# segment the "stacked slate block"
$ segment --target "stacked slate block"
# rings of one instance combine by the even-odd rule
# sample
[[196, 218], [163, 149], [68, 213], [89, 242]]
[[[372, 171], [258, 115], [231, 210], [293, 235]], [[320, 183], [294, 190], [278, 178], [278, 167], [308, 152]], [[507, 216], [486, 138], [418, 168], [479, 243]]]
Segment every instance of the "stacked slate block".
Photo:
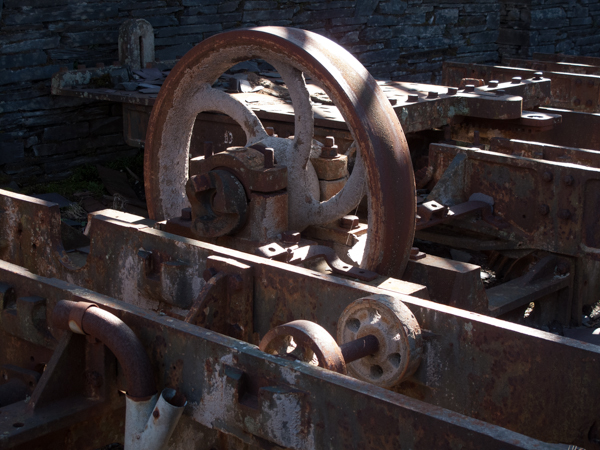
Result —
[[[128, 18], [147, 19], [155, 29], [156, 59], [169, 60], [179, 58], [200, 41], [216, 33], [233, 28], [266, 25], [294, 26], [323, 34], [347, 48], [377, 77], [419, 82], [440, 83], [442, 61], [499, 62], [499, 52], [561, 51], [584, 54], [597, 54], [600, 47], [600, 35], [597, 31], [600, 0], [541, 1], [535, 0], [521, 4], [491, 0], [333, 0], [329, 1], [281, 0], [157, 0], [145, 1], [123, 0], [0, 0], [0, 186], [10, 178], [23, 185], [68, 177], [76, 166], [133, 154], [137, 151], [125, 145], [122, 136], [122, 116], [120, 104], [50, 96], [50, 78], [62, 65], [74, 70], [80, 63], [92, 67], [97, 63], [109, 64], [118, 59], [117, 43], [119, 26]], [[528, 41], [514, 43], [515, 34], [504, 29], [526, 31]]]

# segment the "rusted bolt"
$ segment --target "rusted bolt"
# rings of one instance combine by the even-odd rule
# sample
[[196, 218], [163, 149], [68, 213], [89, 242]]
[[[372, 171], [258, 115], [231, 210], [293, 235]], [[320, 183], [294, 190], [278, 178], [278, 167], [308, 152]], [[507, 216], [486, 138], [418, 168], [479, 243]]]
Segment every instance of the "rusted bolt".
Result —
[[551, 182], [553, 179], [553, 175], [551, 172], [545, 171], [542, 175], [542, 179], [547, 182]]
[[592, 100], [587, 100], [586, 103], [586, 107], [592, 107], [593, 105], [593, 104]]
[[549, 214], [549, 206], [545, 204], [540, 204], [538, 207], [538, 212], [542, 215], [544, 216]]
[[501, 90], [497, 90], [496, 93], [497, 96], [504, 96], [506, 92], [504, 89], [499, 89]]
[[475, 85], [469, 84], [470, 85], [466, 85], [464, 91], [467, 92], [474, 92], [475, 88]]
[[499, 82], [498, 80], [491, 80], [490, 82], [489, 80], [488, 86], [491, 88], [496, 88], [498, 86]]
[[558, 264], [556, 268], [556, 273], [560, 275], [564, 275], [570, 272], [570, 266], [568, 263], [562, 262]]
[[395, 98], [390, 98], [388, 99], [391, 105], [394, 106], [397, 104], [397, 99]]
[[407, 102], [411, 103], [414, 102], [418, 102], [419, 97], [418, 96], [417, 94], [408, 94], [407, 101]]
[[429, 91], [427, 97], [427, 98], [432, 99], [438, 98], [438, 93], [433, 91]]
[[569, 210], [565, 209], [561, 209], [558, 213], [558, 217], [564, 220], [566, 220], [570, 219], [571, 215], [571, 213]]
[[574, 178], [570, 175], [566, 175], [563, 177], [563, 181], [565, 185], [569, 186], [573, 185], [574, 181]]
[[301, 234], [298, 232], [286, 231], [282, 233], [282, 237], [281, 239], [283, 243], [290, 244], [297, 244], [299, 243], [301, 239]]
[[98, 62], [100, 63], [96, 63], [96, 67], [99, 68], [104, 68], [105, 66], [106, 65], [102, 62]]
[[539, 71], [537, 72], [535, 72], [534, 75], [533, 80], [537, 80], [535, 81], [541, 80], [543, 76], [543, 72]]
[[454, 87], [449, 87], [447, 91], [447, 95], [456, 95], [458, 92], [458, 88]]
[[359, 220], [358, 216], [352, 215], [345, 215], [347, 216], [343, 216], [340, 220], [340, 226], [345, 229], [351, 230], [357, 228], [359, 224]]
[[265, 127], [265, 130], [268, 136], [273, 136], [275, 135], [274, 128], [272, 127]]
[[205, 159], [207, 159], [214, 155], [213, 143], [212, 141], [205, 141], [204, 144], [204, 155]]
[[581, 103], [580, 99], [576, 98], [573, 103], [574, 103], [575, 106], [579, 106]]
[[192, 219], [191, 208], [187, 207], [189, 208], [183, 208], [181, 212], [181, 219], [184, 220], [190, 220]]
[[338, 147], [339, 146], [335, 145], [335, 140], [333, 136], [327, 136], [325, 139], [325, 145], [321, 151], [321, 158], [330, 159], [334, 159], [338, 154]]
[[272, 148], [266, 148], [263, 153], [264, 157], [264, 168], [266, 169], [273, 168], [274, 166], [274, 149]]
[[516, 77], [512, 77], [511, 82], [511, 84], [517, 84], [521, 83], [522, 79], [522, 78], [518, 76]]
[[419, 252], [420, 251], [418, 247], [411, 247], [410, 254], [410, 256], [416, 256]]

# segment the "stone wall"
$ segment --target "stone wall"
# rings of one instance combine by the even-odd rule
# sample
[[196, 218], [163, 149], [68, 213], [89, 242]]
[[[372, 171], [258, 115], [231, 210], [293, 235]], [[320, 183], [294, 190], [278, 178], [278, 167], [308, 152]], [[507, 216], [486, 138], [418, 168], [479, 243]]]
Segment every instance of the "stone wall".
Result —
[[566, 51], [587, 54], [598, 53], [600, 38], [596, 28], [600, 0], [563, 2], [534, 0], [519, 4], [489, 0], [442, 1], [422, 0], [343, 0], [321, 1], [287, 0], [165, 0], [133, 1], [89, 0], [85, 3], [74, 0], [3, 0], [0, 18], [0, 184], [9, 177], [24, 185], [68, 176], [74, 166], [131, 154], [136, 151], [125, 145], [122, 136], [120, 105], [49, 96], [50, 78], [62, 65], [73, 69], [79, 64], [94, 65], [99, 62], [109, 64], [118, 59], [117, 46], [118, 28], [128, 18], [144, 18], [154, 26], [157, 59], [168, 60], [181, 56], [200, 41], [211, 35], [228, 29], [259, 25], [296, 26], [326, 35], [350, 50], [376, 77], [439, 83], [443, 60], [494, 62], [499, 60], [499, 41], [501, 50], [510, 49], [510, 36], [503, 29], [509, 28], [528, 33], [527, 49], [523, 44], [513, 45], [517, 51]]
[[501, 26], [498, 41], [501, 56], [526, 58], [532, 56], [534, 52], [547, 53], [562, 53], [580, 55], [600, 55], [600, 3], [596, 0], [534, 0], [524, 1], [502, 1], [500, 19]]

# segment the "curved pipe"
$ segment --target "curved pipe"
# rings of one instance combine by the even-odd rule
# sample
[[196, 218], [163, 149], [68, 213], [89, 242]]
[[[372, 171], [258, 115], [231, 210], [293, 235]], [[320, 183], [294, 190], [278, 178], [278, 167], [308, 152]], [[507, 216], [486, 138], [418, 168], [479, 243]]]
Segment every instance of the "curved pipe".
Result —
[[122, 321], [114, 315], [101, 309], [92, 303], [61, 300], [56, 305], [52, 314], [52, 322], [57, 328], [72, 331], [76, 333], [89, 335], [100, 341], [110, 349], [116, 357], [123, 369], [127, 383], [127, 396], [134, 401], [140, 401], [149, 399], [157, 392], [152, 372], [150, 361], [141, 342], [132, 330]]

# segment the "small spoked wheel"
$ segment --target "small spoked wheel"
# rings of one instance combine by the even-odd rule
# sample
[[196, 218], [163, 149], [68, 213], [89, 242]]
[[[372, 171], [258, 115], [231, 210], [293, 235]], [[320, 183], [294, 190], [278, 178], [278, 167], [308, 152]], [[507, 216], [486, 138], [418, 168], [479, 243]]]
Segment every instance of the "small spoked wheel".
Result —
[[359, 359], [347, 365], [348, 374], [356, 378], [387, 388], [396, 385], [414, 373], [419, 364], [422, 351], [421, 331], [416, 319], [408, 307], [395, 297], [382, 295], [374, 295], [356, 300], [345, 309], [338, 320], [337, 341], [341, 345], [369, 335], [375, 336], [379, 342], [379, 348], [377, 352]]
[[341, 350], [331, 335], [322, 327], [316, 323], [304, 320], [297, 320], [276, 327], [268, 332], [260, 342], [259, 347], [263, 352], [307, 363], [340, 373], [346, 374], [346, 365]]

